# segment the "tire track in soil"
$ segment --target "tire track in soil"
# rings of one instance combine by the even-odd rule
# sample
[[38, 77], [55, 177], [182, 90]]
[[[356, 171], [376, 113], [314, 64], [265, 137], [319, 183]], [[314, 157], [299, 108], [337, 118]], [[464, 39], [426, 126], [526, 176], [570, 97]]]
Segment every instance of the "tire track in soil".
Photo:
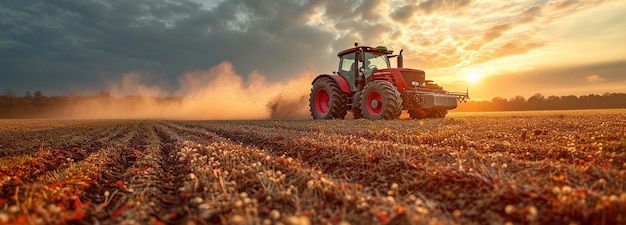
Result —
[[[7, 176], [11, 177], [11, 181], [7, 183], [3, 183], [0, 189], [1, 193], [0, 198], [5, 199], [11, 199], [9, 197], [14, 195], [18, 186], [30, 184], [35, 181], [41, 176], [51, 171], [59, 170], [67, 167], [71, 164], [81, 162], [104, 147], [103, 142], [94, 139], [88, 142], [84, 139], [86, 143], [77, 141], [72, 142], [72, 144], [65, 143], [66, 148], [40, 149], [29, 156], [22, 157], [33, 157], [26, 161], [8, 166], [3, 172]], [[92, 130], [91, 135], [100, 132], [97, 130]]]
[[11, 199], [10, 197], [14, 195], [16, 191], [16, 187], [29, 184], [35, 181], [41, 176], [51, 171], [58, 170], [69, 166], [69, 163], [73, 163], [82, 161], [98, 150], [91, 150], [87, 151], [82, 149], [74, 148], [68, 150], [62, 149], [46, 150], [42, 150], [30, 160], [27, 162], [16, 165], [11, 165], [4, 171], [1, 172], [12, 179], [6, 183], [3, 182], [0, 189], [2, 194], [0, 194], [0, 199]]
[[[428, 132], [436, 132], [446, 129], [457, 128], [466, 122], [451, 119], [447, 120], [437, 119], [426, 119], [420, 122], [419, 120], [415, 121], [397, 120], [384, 121], [384, 125], [380, 121], [360, 120], [354, 121], [339, 120], [337, 121], [315, 121], [295, 121], [287, 123], [276, 121], [255, 121], [247, 123], [238, 123], [237, 126], [248, 126], [248, 129], [280, 129], [293, 132], [294, 131], [301, 133], [321, 133], [334, 134], [344, 136], [358, 136], [369, 140], [390, 141], [407, 144], [422, 144], [422, 136]], [[409, 131], [410, 136], [415, 136], [410, 139], [401, 134], [393, 131]], [[429, 137], [431, 138], [444, 139], [444, 137]], [[392, 127], [393, 130], [387, 129]]]
[[[74, 221], [85, 215], [82, 212], [83, 208], [81, 203], [77, 198], [88, 186], [94, 182], [103, 169], [102, 165], [106, 164], [112, 153], [106, 149], [101, 149], [88, 157], [84, 161], [72, 163], [68, 166], [57, 170], [48, 172], [40, 177], [34, 182], [19, 186], [19, 193], [16, 191], [14, 196], [9, 199], [0, 199], [2, 203], [0, 205], [4, 205], [0, 212], [3, 217], [0, 224], [21, 224], [29, 223], [30, 224], [62, 224]], [[19, 207], [20, 210], [12, 210], [11, 207]], [[11, 206], [7, 212], [7, 205]]]
[[213, 141], [213, 137], [217, 135], [215, 133], [207, 131], [206, 129], [200, 127], [196, 127], [190, 126], [186, 124], [179, 124], [172, 122], [162, 122], [161, 125], [166, 127], [172, 130], [176, 130], [178, 135], [184, 135], [186, 141], [191, 141], [202, 144], [207, 144]]
[[[230, 171], [229, 179], [236, 183], [236, 192], [223, 195], [218, 191], [210, 199], [220, 199], [224, 196], [236, 196], [240, 193], [258, 200], [258, 205], [253, 210], [261, 210], [261, 220], [265, 217], [270, 209], [277, 209], [287, 216], [314, 212], [315, 216], [310, 218], [313, 224], [329, 224], [338, 218], [344, 218], [349, 221], [359, 221], [355, 224], [367, 224], [378, 221], [372, 217], [380, 216], [381, 211], [396, 208], [414, 207], [408, 205], [400, 206], [385, 196], [381, 196], [375, 192], [364, 190], [360, 184], [347, 182], [341, 178], [337, 179], [327, 175], [303, 162], [295, 160], [291, 161], [283, 156], [276, 156], [264, 148], [252, 147], [218, 135], [205, 129], [185, 124], [186, 130], [197, 137], [208, 136], [212, 137], [206, 147], [207, 151], [203, 150], [202, 142], [197, 145], [192, 142], [184, 144], [196, 153], [196, 147], [200, 149], [198, 157], [210, 157], [208, 165], [213, 171]], [[226, 204], [219, 213], [213, 211], [213, 216], [227, 220], [237, 213], [241, 206], [235, 206]], [[204, 175], [205, 163], [193, 167], [196, 174], [200, 175], [199, 180], [206, 186], [211, 186], [211, 180], [216, 174]], [[398, 222], [404, 221], [407, 217], [399, 215], [392, 210], [386, 212]], [[446, 217], [439, 213], [439, 221], [449, 221]], [[370, 207], [368, 202], [380, 202], [378, 206]], [[431, 209], [434, 213], [440, 210]]]
[[[379, 141], [394, 144], [400, 144], [416, 146], [425, 145], [431, 147], [450, 147], [458, 149], [472, 149], [487, 154], [495, 152], [515, 152], [519, 160], [541, 161], [548, 157], [560, 159], [572, 159], [567, 157], [559, 157], [558, 153], [565, 153], [567, 149], [554, 149], [555, 153], [551, 155], [536, 154], [522, 157], [520, 152], [544, 152], [537, 146], [538, 142], [524, 141], [511, 137], [517, 137], [518, 133], [511, 133], [511, 130], [519, 130], [524, 129], [505, 129], [502, 133], [509, 136], [495, 138], [479, 143], [470, 140], [482, 140], [481, 135], [485, 132], [478, 126], [477, 130], [462, 132], [456, 132], [469, 122], [457, 119], [426, 119], [425, 122], [415, 121], [385, 121], [384, 125], [375, 124], [379, 121], [358, 121], [346, 124], [341, 121], [314, 121], [321, 123], [313, 126], [307, 121], [298, 121], [287, 123], [283, 123], [276, 121], [254, 121], [246, 123], [238, 123], [228, 124], [228, 122], [218, 121], [212, 123], [233, 127], [239, 127], [243, 130], [272, 130], [278, 133], [297, 133], [304, 137], [316, 133], [324, 133], [341, 136], [346, 138], [357, 137], [372, 141]], [[511, 141], [511, 145], [503, 145], [502, 139]], [[585, 159], [584, 154], [580, 153], [576, 158]], [[447, 157], [445, 153], [437, 157]], [[367, 126], [370, 129], [362, 129]], [[391, 126], [394, 130], [388, 130]]]
[[[44, 149], [82, 148], [83, 149], [95, 147], [99, 150], [104, 144], [96, 139], [101, 135], [101, 130], [107, 127], [100, 124], [89, 124], [86, 126], [80, 126], [75, 124], [71, 124], [62, 127], [58, 127], [54, 129], [48, 129], [40, 131], [19, 131], [12, 133], [0, 133], [0, 157], [24, 155], [35, 155], [39, 150]], [[14, 141], [19, 139], [21, 142]]]
[[[320, 142], [316, 144], [309, 141], [306, 145], [299, 145], [293, 140], [280, 134], [274, 135], [256, 132], [252, 129], [230, 128], [203, 126], [208, 130], [214, 132], [220, 136], [231, 140], [240, 142], [245, 145], [265, 149], [271, 154], [276, 156], [283, 154], [288, 157], [301, 160], [305, 164], [316, 168], [335, 180], [364, 185], [375, 193], [385, 193], [392, 183], [405, 184], [398, 189], [398, 193], [412, 193], [427, 196], [431, 199], [436, 199], [446, 203], [441, 205], [446, 211], [451, 212], [456, 209], [467, 207], [466, 203], [474, 198], [479, 198], [479, 194], [467, 196], [467, 201], [449, 201], [441, 191], [447, 189], [452, 190], [460, 185], [469, 192], [481, 192], [493, 188], [491, 184], [476, 177], [469, 177], [469, 179], [458, 179], [459, 174], [465, 178], [466, 174], [452, 170], [445, 176], [431, 174], [421, 169], [415, 168], [406, 161], [400, 160], [395, 157], [379, 154], [371, 154], [367, 152], [350, 150], [352, 154], [360, 154], [353, 158], [364, 159], [360, 162], [345, 160], [331, 160], [337, 154], [345, 152], [344, 147], [324, 144]], [[487, 222], [489, 218], [472, 218], [472, 220]], [[384, 168], [379, 165], [388, 162]], [[303, 157], [302, 153], [312, 153]], [[395, 176], [386, 176], [391, 172]], [[381, 168], [381, 170], [375, 170], [371, 168]], [[450, 156], [446, 154], [441, 156]]]
[[[74, 163], [82, 161], [94, 153], [105, 147], [104, 143], [119, 139], [126, 134], [128, 134], [129, 129], [126, 126], [122, 129], [116, 129], [118, 132], [103, 138], [97, 139], [93, 138], [89, 142], [86, 138], [83, 143], [74, 143], [70, 145], [66, 143], [64, 148], [49, 148], [41, 149], [26, 156], [15, 156], [19, 163], [14, 163], [5, 168], [6, 171], [14, 171], [20, 174], [13, 174], [3, 171], [6, 175], [11, 177], [14, 180], [8, 184], [4, 184], [2, 188], [2, 193], [11, 195], [4, 188], [14, 189], [14, 186], [34, 181], [41, 175], [53, 170], [57, 170], [67, 165], [65, 160], [71, 159]], [[102, 133], [102, 130], [94, 130], [93, 133]], [[18, 160], [21, 158], [29, 158], [25, 161]], [[60, 144], [53, 144], [54, 145], [62, 145]], [[0, 198], [5, 197], [0, 195]]]
[[[339, 154], [347, 148], [351, 148], [324, 144], [322, 139], [310, 134], [302, 134], [302, 132], [289, 133], [287, 129], [277, 128], [254, 129], [254, 126], [237, 125], [228, 127], [220, 126], [210, 123], [196, 123], [222, 137], [241, 142], [248, 146], [258, 146], [265, 149], [274, 154], [283, 153], [287, 156], [302, 160], [307, 164], [312, 165], [330, 175], [339, 178], [344, 177], [351, 182], [357, 182], [375, 188], [379, 191], [384, 191], [389, 183], [399, 183], [401, 187], [398, 191], [406, 193], [419, 193], [441, 203], [440, 207], [450, 213], [457, 209], [468, 209], [461, 221], [486, 223], [498, 218], [508, 218], [517, 222], [519, 218], [502, 215], [501, 210], [508, 204], [533, 204], [541, 208], [550, 208], [550, 202], [545, 199], [528, 198], [529, 192], [536, 189], [532, 184], [513, 189], [510, 188], [517, 183], [515, 179], [499, 179], [497, 174], [481, 165], [489, 165], [494, 156], [490, 151], [478, 149], [470, 152], [465, 156], [474, 158], [467, 163], [461, 163], [455, 166], [455, 158], [445, 153], [449, 148], [441, 148], [441, 153], [437, 150], [429, 152], [428, 158], [437, 162], [437, 164], [420, 165], [423, 169], [415, 170], [402, 165], [396, 167], [400, 159], [382, 156], [374, 161], [364, 164], [376, 167], [388, 160], [393, 167], [384, 167], [385, 173], [368, 173], [368, 169], [364, 169], [365, 173], [359, 173], [359, 169], [354, 167], [354, 162], [350, 163], [343, 161], [329, 160], [334, 157], [333, 153]], [[311, 152], [312, 148], [324, 154], [311, 157], [301, 157], [300, 152]], [[508, 164], [519, 168], [523, 163], [515, 159], [508, 159]], [[477, 169], [482, 172], [469, 172], [465, 169], [456, 169], [460, 166]], [[298, 135], [307, 136], [309, 140], [303, 142], [299, 140]], [[450, 190], [464, 190], [459, 196]], [[351, 149], [349, 154], [359, 153]], [[395, 174], [389, 177], [385, 174]], [[360, 159], [364, 156], [354, 157]], [[557, 167], [550, 165], [552, 169]]]
[[[225, 183], [227, 191], [220, 189], [206, 196], [201, 192], [195, 194], [209, 202], [218, 199], [224, 199], [224, 196], [230, 196], [226, 202], [222, 202], [222, 206], [211, 210], [195, 208], [192, 203], [190, 210], [193, 219], [202, 221], [207, 220], [211, 223], [218, 223], [227, 219], [232, 215], [241, 213], [241, 207], [233, 205], [242, 193], [250, 193], [256, 203], [245, 207], [255, 207], [248, 210], [265, 212], [265, 217], [269, 209], [278, 209], [287, 215], [302, 213], [302, 209], [320, 208], [323, 204], [324, 211], [320, 211], [320, 218], [313, 218], [314, 223], [328, 222], [335, 214], [328, 214], [328, 210], [338, 212], [345, 211], [345, 206], [355, 204], [356, 199], [369, 199], [373, 197], [357, 189], [357, 185], [352, 185], [342, 182], [335, 183], [341, 190], [332, 190], [319, 187], [309, 188], [307, 181], [328, 182], [333, 183], [305, 164], [294, 162], [287, 164], [281, 163], [282, 158], [271, 153], [262, 148], [255, 147], [242, 149], [241, 143], [227, 139], [205, 129], [187, 124], [179, 124], [172, 122], [162, 124], [193, 141], [182, 144], [193, 152], [194, 158], [209, 157], [216, 162], [224, 162], [218, 166], [214, 164], [209, 166], [214, 171], [232, 172], [228, 177], [233, 182], [225, 181], [217, 182], [214, 174], [202, 176], [207, 165], [202, 163], [193, 167], [193, 172], [199, 175], [200, 188], [205, 187], [205, 194], [207, 187], [213, 186], [217, 183]], [[266, 172], [272, 174], [268, 176], [281, 176], [275, 174], [276, 169], [283, 172], [283, 176], [291, 178], [284, 183], [271, 184], [271, 179], [278, 179], [256, 174]], [[362, 209], [351, 209], [343, 213], [348, 218], [368, 218], [371, 216], [363, 216], [368, 213]], [[196, 150], [206, 145], [209, 149], [214, 143], [221, 147], [212, 151]], [[296, 190], [305, 197], [296, 201], [290, 193]], [[264, 168], [253, 168], [253, 173], [243, 171], [250, 169], [249, 164], [260, 165], [264, 162]], [[259, 218], [248, 218], [260, 223]], [[324, 199], [323, 203], [316, 199]], [[246, 153], [236, 153], [242, 150]], [[224, 153], [215, 154], [215, 151]], [[234, 199], [229, 199], [234, 195]]]
[[[188, 217], [189, 210], [187, 204], [191, 195], [185, 191], [185, 178], [191, 171], [187, 164], [188, 159], [179, 157], [179, 150], [175, 137], [176, 133], [167, 127], [160, 124], [151, 128], [159, 139], [159, 147], [150, 149], [146, 153], [147, 157], [142, 162], [143, 168], [149, 168], [146, 172], [146, 179], [141, 179], [136, 184], [138, 195], [137, 200], [143, 205], [131, 210], [147, 216], [144, 220], [159, 221], [169, 224], [179, 224], [185, 221]], [[134, 215], [137, 213], [130, 213]]]
[[[340, 211], [342, 207], [352, 202], [345, 199], [343, 192], [325, 192], [325, 203], [317, 202], [315, 198], [305, 198], [298, 200], [288, 193], [299, 189], [302, 196], [318, 195], [321, 190], [306, 188], [307, 181], [321, 178], [314, 170], [297, 164], [285, 165], [277, 162], [276, 157], [267, 156], [265, 150], [257, 148], [246, 148], [241, 145], [200, 128], [179, 127], [181, 125], [169, 124], [173, 127], [178, 127], [178, 133], [186, 133], [187, 137], [200, 141], [185, 141], [182, 145], [191, 158], [192, 172], [200, 177], [196, 178], [200, 185], [196, 189], [205, 190], [195, 194], [197, 199], [204, 199], [204, 204], [198, 206], [199, 203], [191, 204], [190, 211], [193, 220], [211, 224], [226, 223], [235, 215], [242, 216], [252, 224], [260, 224], [262, 218], [268, 216], [269, 209], [278, 209], [287, 215], [300, 213], [303, 208], [312, 209], [321, 205]], [[258, 175], [259, 172], [263, 173], [268, 172], [274, 176], [276, 170], [284, 171], [284, 177], [290, 177], [289, 181], [279, 181], [274, 182], [266, 175]], [[265, 162], [263, 167], [257, 167], [261, 162]], [[358, 209], [351, 213], [362, 213]], [[225, 186], [215, 186], [221, 183]]]
[[[229, 123], [206, 122], [172, 122], [168, 121], [162, 122], [152, 123], [148, 126], [132, 122], [124, 122], [125, 126], [128, 124], [135, 125], [132, 130], [141, 132], [149, 127], [147, 136], [153, 137], [139, 137], [139, 134], [131, 133], [124, 137], [134, 141], [122, 141], [108, 147], [111, 149], [115, 149], [115, 154], [108, 152], [107, 155], [119, 155], [122, 150], [130, 149], [136, 150], [136, 148], [145, 149], [143, 152], [137, 151], [133, 152], [142, 154], [136, 158], [134, 163], [128, 168], [124, 174], [122, 182], [126, 187], [136, 191], [126, 193], [128, 201], [126, 202], [140, 203], [143, 208], [134, 208], [131, 203], [126, 212], [118, 211], [120, 208], [108, 214], [119, 214], [114, 217], [104, 219], [103, 222], [108, 223], [126, 222], [124, 220], [139, 217], [136, 221], [143, 223], [155, 222], [157, 220], [172, 223], [182, 222], [185, 218], [190, 218], [190, 216], [184, 214], [187, 206], [193, 207], [193, 204], [182, 202], [180, 207], [174, 207], [176, 211], [184, 211], [181, 213], [167, 214], [166, 205], [162, 199], [165, 192], [155, 186], [160, 186], [164, 182], [171, 182], [173, 179], [162, 180], [162, 177], [172, 176], [163, 168], [154, 169], [175, 160], [180, 153], [186, 153], [186, 149], [180, 147], [199, 148], [203, 146], [185, 142], [188, 140], [193, 140], [201, 143], [212, 142], [206, 137], [213, 137], [213, 140], [228, 143], [225, 145], [215, 145], [213, 150], [218, 149], [223, 152], [222, 147], [232, 148], [239, 152], [232, 154], [238, 156], [246, 155], [246, 159], [240, 159], [227, 157], [223, 158], [221, 157], [216, 159], [232, 162], [232, 165], [223, 168], [242, 168], [241, 163], [245, 166], [253, 163], [259, 160], [266, 159], [263, 164], [264, 168], [278, 169], [282, 171], [286, 171], [290, 177], [295, 174], [303, 168], [313, 167], [322, 165], [312, 169], [324, 168], [320, 171], [325, 171], [332, 176], [333, 180], [348, 181], [349, 185], [355, 184], [354, 182], [362, 183], [361, 178], [347, 177], [343, 180], [341, 171], [347, 170], [342, 165], [349, 165], [352, 170], [359, 170], [361, 166], [366, 165], [377, 166], [376, 163], [371, 163], [357, 164], [357, 162], [347, 162], [337, 161], [331, 158], [335, 154], [346, 154], [359, 155], [350, 159], [361, 158], [369, 151], [361, 151], [356, 148], [348, 146], [341, 147], [341, 142], [350, 143], [354, 139], [352, 135], [345, 135], [329, 132], [326, 134], [316, 134], [312, 132], [291, 131], [287, 126], [277, 128], [272, 125], [262, 126], [264, 124], [254, 122], [250, 125], [243, 123], [235, 123], [231, 127]], [[504, 219], [512, 219], [513, 222], [525, 222], [525, 220], [512, 218], [511, 217], [523, 215], [517, 215], [507, 216], [502, 214], [502, 209], [508, 204], [528, 205], [529, 201], [533, 204], [537, 204], [541, 213], [546, 212], [541, 200], [534, 199], [529, 199], [530, 197], [514, 192], [519, 190], [498, 190], [493, 193], [487, 194], [480, 193], [476, 195], [477, 201], [470, 200], [466, 197], [456, 196], [460, 199], [467, 201], [471, 201], [472, 205], [468, 207], [464, 204], [441, 201], [440, 208], [444, 208], [446, 214], [450, 215], [451, 210], [455, 208], [449, 206], [465, 206], [471, 210], [478, 210], [485, 214], [491, 213], [493, 215], [493, 209], [499, 210], [500, 221], [507, 221]], [[419, 186], [415, 189], [431, 196], [442, 196], [443, 194], [432, 188], [446, 188], [446, 185], [456, 185], [463, 189], [467, 189], [463, 182], [468, 182], [462, 180], [468, 178], [467, 173], [461, 172], [463, 169], [454, 170], [454, 166], [449, 159], [455, 159], [446, 154], [444, 156], [449, 157], [444, 160], [440, 160], [437, 156], [430, 152], [426, 152], [429, 156], [443, 165], [441, 168], [437, 168], [438, 176], [427, 175], [422, 177], [429, 182], [422, 182], [423, 186]], [[507, 152], [507, 149], [504, 148], [493, 151], [488, 151], [484, 149], [476, 150], [476, 156], [479, 157], [478, 164], [487, 166], [491, 162], [485, 162], [485, 159], [490, 157], [498, 162], [505, 162], [512, 167], [517, 168], [516, 163], [502, 155], [492, 153], [503, 152]], [[598, 174], [593, 173], [594, 178], [602, 177], [609, 181], [616, 176], [608, 176], [616, 174], [615, 170], [608, 171], [602, 170], [592, 167], [590, 172], [598, 172]], [[386, 191], [385, 186], [378, 187], [375, 183], [367, 183], [364, 191], [370, 196], [373, 192]], [[252, 190], [260, 189], [259, 185], [258, 176], [246, 176], [243, 178], [250, 178], [250, 183], [242, 182], [238, 180], [237, 184], [248, 184], [253, 187]], [[300, 153], [304, 152], [308, 152], [316, 148], [320, 151], [325, 152], [325, 155], [319, 155], [309, 158], [302, 158]], [[484, 223], [489, 222], [483, 219], [488, 217], [479, 217], [471, 216], [461, 221], [464, 223]], [[605, 219], [607, 214], [591, 213], [593, 220], [586, 220], [575, 218], [575, 221], [583, 221], [583, 223]], [[551, 220], [542, 222], [551, 222], [556, 219], [570, 218], [575, 217], [574, 213], [557, 213], [557, 215], [552, 215]], [[545, 168], [539, 168], [536, 172], [548, 171], [560, 172], [554, 169], [557, 166], [561, 166], [568, 163], [560, 162], [556, 166], [549, 164], [544, 164]], [[568, 176], [574, 174], [581, 173], [575, 167], [566, 165], [565, 169], [559, 170]], [[364, 144], [374, 144], [380, 142], [373, 139], [362, 139], [352, 144], [358, 146]], [[394, 146], [393, 150], [397, 151], [405, 148], [396, 139], [391, 140], [385, 140], [384, 144], [399, 144], [399, 146]], [[394, 171], [393, 174], [387, 174], [381, 176], [385, 177], [406, 177], [405, 171]], [[177, 185], [169, 188], [174, 188], [179, 187], [177, 194], [184, 197], [188, 194], [188, 190], [180, 190], [187, 185]], [[285, 165], [279, 160], [283, 159], [282, 153], [287, 157], [293, 157], [293, 164]], [[148, 168], [148, 173], [144, 174], [146, 176], [138, 176], [137, 174], [129, 175], [138, 169]], [[203, 166], [204, 161], [197, 163], [190, 163], [192, 171], [196, 172], [198, 167]], [[589, 181], [582, 181], [578, 180], [572, 181], [573, 177], [568, 177], [569, 181], [575, 184], [579, 184], [592, 183]], [[431, 144], [428, 151], [446, 151], [450, 148], [433, 148]], [[432, 171], [435, 170], [433, 162], [421, 168]], [[600, 197], [591, 195], [586, 198], [592, 202], [592, 210], [594, 202]], [[274, 200], [271, 202], [260, 202], [259, 206], [265, 206], [278, 203]], [[473, 191], [461, 191], [456, 193], [467, 195], [471, 195]], [[304, 173], [300, 173], [305, 181], [312, 178]], [[246, 187], [245, 189], [237, 189], [240, 191], [244, 190], [253, 195], [255, 193]], [[384, 158], [377, 159], [379, 163], [392, 160]], [[149, 142], [154, 148], [140, 147]], [[405, 192], [408, 190], [414, 190], [402, 187], [398, 191]], [[137, 209], [142, 209], [148, 213], [141, 215]], [[281, 206], [290, 204], [290, 203], [280, 202], [276, 205]], [[145, 142], [137, 145], [136, 139], [141, 139]], [[203, 156], [210, 155], [209, 152], [198, 152]], [[200, 195], [206, 200], [211, 194]], [[232, 215], [232, 212], [224, 212], [220, 215]], [[529, 178], [523, 176], [516, 180], [526, 180]], [[95, 223], [93, 219], [89, 221], [81, 221], [84, 223]], [[162, 131], [160, 137], [156, 132], [157, 128]], [[223, 132], [219, 134], [209, 130], [218, 130]], [[194, 208], [190, 208], [190, 214], [195, 214]], [[169, 160], [166, 158], [173, 155], [175, 159]], [[250, 157], [250, 151], [257, 153]], [[594, 193], [594, 195], [608, 193], [606, 192]], [[119, 147], [121, 143], [126, 143], [124, 147]], [[454, 179], [462, 179], [458, 184]], [[540, 188], [530, 189], [531, 190], [545, 190]], [[561, 210], [567, 207], [565, 205], [561, 205]], [[389, 152], [383, 152], [383, 155], [389, 155]], [[268, 158], [261, 157], [268, 155], [273, 156]], [[173, 149], [166, 150], [166, 145]], [[614, 216], [618, 217], [614, 214], [610, 214], [609, 218]], [[144, 199], [152, 199], [154, 203]], [[402, 196], [396, 196], [399, 201]], [[399, 170], [406, 170], [406, 168], [399, 168]], [[100, 170], [93, 174], [100, 174]], [[328, 168], [333, 165], [337, 168]], [[519, 186], [526, 187], [523, 183]], [[494, 140], [490, 136], [488, 140]], [[327, 162], [323, 156], [327, 156]], [[395, 161], [396, 165], [398, 161], [396, 157]], [[199, 179], [206, 176], [198, 176]], [[180, 183], [186, 182], [180, 179]], [[368, 149], [372, 151], [371, 145]], [[406, 180], [405, 184], [411, 182]], [[341, 140], [335, 143], [334, 140]], [[100, 163], [106, 160], [99, 160]], [[565, 173], [564, 170], [571, 170]], [[549, 178], [547, 183], [551, 183]], [[547, 213], [552, 213], [548, 209]], [[337, 170], [336, 174], [332, 173]], [[184, 171], [182, 174], [187, 175]], [[151, 155], [155, 157], [147, 157]], [[623, 173], [619, 176], [623, 177]], [[540, 174], [536, 174], [538, 178]], [[337, 185], [333, 188], [337, 189]], [[463, 212], [466, 213], [465, 208]]]
[[[296, 159], [300, 159], [309, 166], [314, 166], [327, 174], [332, 175], [341, 180], [346, 176], [345, 171], [354, 172], [360, 170], [355, 168], [357, 162], [345, 162], [338, 164], [328, 164], [324, 158], [317, 157], [320, 153], [324, 153], [328, 154], [346, 152], [342, 146], [323, 145], [312, 143], [305, 145], [299, 145], [293, 140], [279, 132], [274, 132], [276, 135], [255, 132], [255, 129], [241, 129], [243, 128], [225, 129], [221, 127], [202, 126], [207, 130], [216, 134], [221, 137], [226, 138], [235, 143], [241, 143], [247, 146], [252, 146], [262, 149], [266, 149], [268, 153], [277, 157], [282, 155]], [[361, 176], [350, 177], [350, 181], [359, 180], [364, 184], [390, 183], [394, 181], [380, 181], [382, 177], [372, 174], [365, 177]], [[362, 169], [367, 169], [368, 163], [376, 163], [382, 160], [393, 160], [398, 161], [398, 158], [383, 158], [386, 156], [369, 155], [365, 152], [350, 152], [353, 153], [366, 154], [362, 156], [374, 162], [365, 162]], [[411, 165], [403, 165], [398, 168], [402, 170], [413, 167]], [[292, 136], [311, 136], [311, 134], [296, 134]], [[399, 179], [394, 182], [401, 182], [403, 179]], [[395, 168], [388, 168], [387, 169], [392, 170]], [[400, 178], [400, 175], [395, 178]]]
[[[177, 164], [183, 164], [185, 168], [182, 176], [177, 179], [180, 180], [178, 187], [180, 197], [184, 198], [183, 204], [187, 215], [169, 214], [178, 216], [175, 222], [168, 216], [162, 216], [157, 219], [151, 218], [155, 220], [178, 223], [186, 220], [196, 221], [201, 224], [214, 224], [225, 223], [225, 215], [234, 211], [239, 211], [233, 207], [224, 206], [223, 208], [214, 205], [212, 210], [208, 203], [217, 199], [223, 199], [224, 195], [209, 191], [213, 187], [220, 182], [210, 179], [216, 179], [214, 174], [202, 176], [202, 171], [206, 171], [207, 162], [198, 162], [200, 157], [204, 157], [204, 160], [211, 155], [208, 151], [199, 151], [195, 149], [190, 152], [191, 149], [217, 142], [215, 141], [222, 138], [202, 128], [185, 126], [169, 121], [160, 121], [158, 128], [161, 132], [160, 136], [164, 137], [168, 136], [170, 140], [166, 142], [171, 143], [177, 140], [176, 145], [176, 153], [178, 156], [178, 160]], [[191, 174], [202, 177], [190, 178]], [[229, 181], [225, 186], [232, 185]], [[212, 180], [207, 183], [207, 179]], [[236, 192], [238, 195], [241, 190]], [[219, 169], [214, 166], [213, 169]]]
[[[85, 190], [81, 196], [81, 200], [88, 203], [94, 207], [86, 212], [87, 217], [79, 222], [85, 224], [102, 223], [115, 223], [119, 222], [119, 216], [125, 212], [128, 208], [128, 203], [132, 198], [133, 190], [128, 188], [129, 169], [134, 165], [138, 157], [142, 156], [147, 144], [146, 141], [146, 133], [136, 132], [141, 129], [138, 124], [134, 124], [134, 129], [131, 129], [132, 132], [127, 134], [132, 136], [125, 145], [116, 147], [113, 160], [107, 165], [108, 169], [105, 169], [101, 174], [101, 179]], [[117, 143], [123, 145], [125, 143]]]
[[150, 121], [149, 125], [140, 127], [141, 132], [145, 134], [143, 138], [147, 144], [145, 149], [137, 159], [132, 166], [128, 168], [124, 175], [124, 183], [128, 189], [133, 191], [127, 194], [128, 203], [114, 211], [111, 221], [117, 223], [143, 224], [160, 223], [176, 224], [185, 219], [187, 210], [185, 206], [186, 200], [185, 196], [181, 189], [185, 173], [188, 168], [183, 168], [177, 157], [171, 157], [177, 155], [175, 140], [170, 136], [176, 133]]

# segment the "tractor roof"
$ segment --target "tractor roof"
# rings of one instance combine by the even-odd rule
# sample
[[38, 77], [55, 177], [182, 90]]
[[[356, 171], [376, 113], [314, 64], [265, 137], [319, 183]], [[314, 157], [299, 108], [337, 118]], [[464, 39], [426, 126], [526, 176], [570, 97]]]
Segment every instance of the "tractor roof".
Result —
[[376, 52], [382, 54], [392, 54], [393, 52], [393, 50], [387, 50], [387, 48], [383, 46], [372, 47], [368, 46], [358, 46], [356, 47], [347, 49], [340, 52], [336, 55], [341, 56], [349, 53], [353, 53], [359, 49], [363, 49], [363, 51], [370, 52]]

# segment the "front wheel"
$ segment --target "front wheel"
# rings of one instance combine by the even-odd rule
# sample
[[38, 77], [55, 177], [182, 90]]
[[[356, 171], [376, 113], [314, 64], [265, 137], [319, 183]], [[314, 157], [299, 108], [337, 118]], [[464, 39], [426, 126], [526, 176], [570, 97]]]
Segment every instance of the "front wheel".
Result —
[[422, 110], [418, 110], [410, 109], [412, 110], [408, 110], [408, 112], [410, 116], [410, 118], [415, 119], [423, 119], [428, 117], [429, 113], [430, 112]]
[[397, 119], [401, 113], [402, 109], [402, 99], [396, 87], [395, 87], [389, 82], [382, 80], [374, 80], [366, 84], [360, 97], [360, 104], [361, 112], [366, 119]]
[[447, 114], [448, 112], [445, 110], [435, 110], [431, 111], [431, 117], [434, 118], [444, 118]]
[[447, 115], [447, 111], [445, 110], [408, 110], [409, 114], [412, 119], [416, 119], [435, 118], [443, 118]]
[[310, 108], [311, 114], [314, 119], [332, 119], [334, 118], [343, 119], [347, 113], [346, 106], [346, 99], [344, 93], [340, 89], [337, 83], [329, 77], [323, 77], [316, 80], [313, 84], [310, 95]]

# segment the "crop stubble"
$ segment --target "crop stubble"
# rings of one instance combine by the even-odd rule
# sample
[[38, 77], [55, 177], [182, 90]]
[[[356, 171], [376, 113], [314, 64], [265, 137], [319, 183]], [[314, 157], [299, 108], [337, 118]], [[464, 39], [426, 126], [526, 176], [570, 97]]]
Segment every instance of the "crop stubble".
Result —
[[358, 120], [304, 121], [209, 121], [109, 120], [0, 120], [0, 223], [102, 223], [106, 224], [129, 223], [178, 224], [193, 221], [198, 224], [415, 224], [483, 224], [584, 223], [601, 224], [626, 223], [626, 111], [622, 110], [452, 114], [447, 119], [379, 121]]

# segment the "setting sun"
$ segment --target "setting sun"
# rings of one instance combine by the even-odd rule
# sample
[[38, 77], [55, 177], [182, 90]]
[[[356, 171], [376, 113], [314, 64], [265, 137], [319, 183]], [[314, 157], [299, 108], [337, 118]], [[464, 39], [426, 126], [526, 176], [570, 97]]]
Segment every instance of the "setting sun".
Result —
[[476, 72], [470, 72], [466, 77], [466, 81], [468, 81], [470, 83], [477, 83], [481, 80], [482, 76], [480, 73]]

